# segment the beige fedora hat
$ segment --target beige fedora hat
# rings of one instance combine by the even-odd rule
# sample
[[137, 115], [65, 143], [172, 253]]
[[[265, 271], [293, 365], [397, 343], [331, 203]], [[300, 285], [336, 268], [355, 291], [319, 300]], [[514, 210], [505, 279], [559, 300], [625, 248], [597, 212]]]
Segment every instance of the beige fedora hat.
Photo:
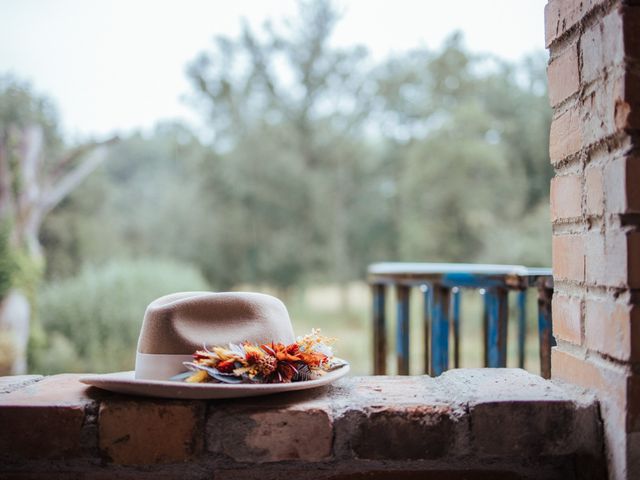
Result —
[[294, 344], [296, 340], [286, 306], [278, 299], [269, 295], [251, 292], [182, 292], [164, 296], [153, 301], [146, 309], [138, 341], [134, 371], [84, 376], [79, 380], [83, 383], [119, 393], [169, 398], [189, 398], [196, 399], [245, 397], [312, 388], [328, 384], [347, 374], [350, 366], [345, 362], [336, 358], [335, 365], [339, 367], [325, 372], [320, 376], [308, 380], [283, 383], [256, 383], [252, 382], [222, 383], [214, 381], [203, 383], [188, 383], [174, 378], [183, 373], [194, 360], [194, 352], [216, 346], [251, 344], [255, 345]]

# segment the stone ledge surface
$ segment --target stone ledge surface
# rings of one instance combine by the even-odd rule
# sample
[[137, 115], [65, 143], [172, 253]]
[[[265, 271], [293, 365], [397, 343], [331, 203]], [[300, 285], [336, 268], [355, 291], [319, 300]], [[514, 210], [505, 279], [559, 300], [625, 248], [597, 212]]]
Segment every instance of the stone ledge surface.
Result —
[[[519, 369], [462, 369], [449, 371], [439, 377], [349, 377], [325, 388], [263, 397], [216, 401], [180, 401], [121, 396], [79, 384], [77, 375], [58, 375], [28, 382], [17, 381], [18, 388], [0, 397], [0, 478], [38, 478], [52, 474], [57, 478], [107, 477], [112, 478], [281, 478], [286, 475], [303, 478], [602, 478], [602, 439], [595, 396], [571, 386], [553, 383]], [[3, 378], [0, 385], [12, 382]]]

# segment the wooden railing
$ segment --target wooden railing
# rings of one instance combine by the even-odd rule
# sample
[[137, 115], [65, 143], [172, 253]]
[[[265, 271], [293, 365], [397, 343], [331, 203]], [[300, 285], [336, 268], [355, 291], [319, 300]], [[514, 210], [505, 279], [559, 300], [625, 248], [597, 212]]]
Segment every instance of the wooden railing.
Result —
[[[507, 359], [508, 297], [510, 292], [517, 294], [517, 343], [518, 365], [524, 369], [526, 329], [526, 293], [529, 288], [536, 288], [538, 295], [538, 330], [540, 350], [540, 373], [545, 378], [550, 378], [550, 355], [553, 342], [551, 327], [551, 300], [553, 292], [553, 281], [550, 269], [507, 265], [414, 263], [379, 263], [368, 266], [368, 280], [373, 292], [374, 374], [386, 374], [387, 340], [386, 293], [388, 288], [396, 288], [396, 348], [397, 374], [409, 375], [410, 298], [411, 290], [417, 287], [423, 296], [424, 352], [424, 372], [436, 376], [450, 368], [450, 363], [457, 368], [460, 364], [460, 342], [461, 298], [463, 290], [472, 289], [478, 291], [483, 297], [484, 366], [489, 367], [506, 367]], [[450, 338], [453, 342], [452, 349], [453, 362], [449, 360]]]

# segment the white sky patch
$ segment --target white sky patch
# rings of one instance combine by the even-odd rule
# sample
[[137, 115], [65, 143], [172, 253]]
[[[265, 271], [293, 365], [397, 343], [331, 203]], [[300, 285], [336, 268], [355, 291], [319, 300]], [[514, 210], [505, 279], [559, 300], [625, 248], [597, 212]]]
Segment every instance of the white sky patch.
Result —
[[[214, 35], [238, 35], [243, 16], [256, 28], [270, 17], [277, 24], [282, 17], [295, 15], [297, 7], [294, 0], [241, 0], [229, 1], [195, 0], [174, 1], [160, 0], [0, 0], [0, 74], [10, 73], [22, 79], [29, 80], [38, 92], [48, 95], [57, 105], [65, 134], [71, 140], [150, 127], [162, 119], [179, 119], [193, 125], [198, 125], [200, 115], [181, 99], [192, 91], [184, 71], [186, 66], [200, 51], [209, 48]], [[457, 29], [464, 33], [466, 45], [473, 51], [489, 52], [511, 60], [517, 60], [527, 53], [544, 48], [543, 13], [546, 0], [454, 0], [447, 2], [428, 0], [342, 0], [336, 3], [344, 14], [335, 31], [334, 44], [341, 46], [360, 44], [366, 46], [376, 60], [418, 46], [437, 48], [448, 35]]]

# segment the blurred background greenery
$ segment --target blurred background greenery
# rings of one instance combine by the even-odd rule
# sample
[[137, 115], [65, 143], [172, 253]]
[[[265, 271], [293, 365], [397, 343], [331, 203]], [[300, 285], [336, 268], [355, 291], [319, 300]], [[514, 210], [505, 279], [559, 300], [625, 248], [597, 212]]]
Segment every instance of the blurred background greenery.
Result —
[[[13, 288], [25, 292], [32, 306], [28, 366], [30, 372], [92, 371], [97, 372], [132, 369], [137, 336], [145, 306], [157, 296], [180, 290], [256, 290], [274, 293], [288, 304], [298, 335], [314, 326], [339, 339], [338, 352], [353, 362], [355, 373], [371, 373], [369, 298], [364, 281], [367, 264], [378, 261], [413, 261], [510, 263], [544, 267], [550, 263], [548, 130], [551, 116], [546, 94], [546, 56], [542, 51], [516, 63], [468, 51], [460, 34], [453, 34], [439, 49], [418, 48], [375, 62], [364, 47], [336, 48], [328, 42], [339, 17], [329, 1], [301, 3], [300, 14], [282, 30], [267, 26], [258, 33], [245, 25], [239, 38], [218, 37], [213, 48], [195, 55], [187, 71], [193, 86], [189, 101], [209, 125], [204, 135], [176, 122], [159, 124], [152, 133], [132, 133], [110, 144], [103, 157], [50, 208], [42, 208], [36, 228], [27, 221], [31, 180], [63, 178], [89, 162], [99, 143], [72, 145], [62, 139], [55, 107], [20, 79], [6, 76], [0, 80], [0, 177], [6, 200], [0, 199], [0, 299]], [[480, 366], [480, 304], [471, 297], [463, 305], [463, 366]], [[27, 134], [34, 125], [40, 127], [42, 160], [35, 175], [29, 171]], [[413, 355], [420, 356], [420, 335], [414, 335]], [[533, 343], [528, 353], [533, 370], [536, 352]]]

